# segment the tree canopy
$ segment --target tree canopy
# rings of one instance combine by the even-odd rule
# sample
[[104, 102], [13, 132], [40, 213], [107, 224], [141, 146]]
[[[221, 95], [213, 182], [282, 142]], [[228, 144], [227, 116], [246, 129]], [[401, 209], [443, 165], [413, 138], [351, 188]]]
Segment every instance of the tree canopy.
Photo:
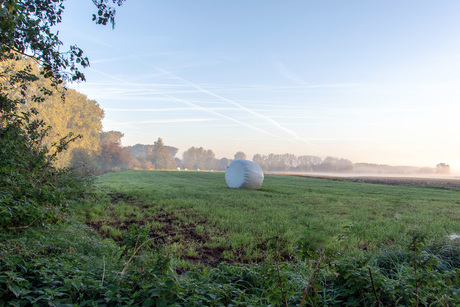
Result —
[[[42, 74], [47, 78], [52, 78], [57, 84], [68, 80], [83, 81], [86, 79], [80, 69], [89, 66], [89, 61], [78, 46], [72, 44], [69, 50], [64, 52], [60, 50], [62, 43], [57, 32], [53, 32], [52, 27], [56, 25], [62, 21], [62, 15], [65, 9], [64, 0], [5, 0], [0, 2], [0, 60], [11, 58], [17, 53], [30, 57], [37, 61], [42, 67]], [[105, 25], [109, 23], [115, 26], [115, 9], [111, 3], [121, 6], [125, 0], [92, 0], [96, 7], [97, 13], [93, 14], [93, 19], [96, 23]]]
[[240, 151], [238, 151], [234, 156], [234, 160], [242, 159], [246, 159], [246, 154], [244, 152]]

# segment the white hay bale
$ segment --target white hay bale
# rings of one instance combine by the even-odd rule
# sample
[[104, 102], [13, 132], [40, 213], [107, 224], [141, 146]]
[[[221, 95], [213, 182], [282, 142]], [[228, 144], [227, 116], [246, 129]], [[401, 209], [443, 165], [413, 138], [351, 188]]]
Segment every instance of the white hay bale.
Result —
[[264, 177], [263, 171], [260, 166], [256, 163], [248, 160], [239, 159], [234, 161], [229, 165], [227, 167], [225, 175], [226, 182], [229, 187], [232, 188], [259, 189], [263, 183]]

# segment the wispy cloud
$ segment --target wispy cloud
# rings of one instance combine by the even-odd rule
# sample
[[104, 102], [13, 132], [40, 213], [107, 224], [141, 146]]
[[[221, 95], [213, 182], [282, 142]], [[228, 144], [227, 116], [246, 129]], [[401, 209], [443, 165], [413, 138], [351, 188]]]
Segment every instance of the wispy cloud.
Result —
[[269, 122], [279, 129], [287, 133], [293, 137], [297, 140], [301, 141], [310, 145], [314, 145], [306, 139], [301, 137], [294, 131], [283, 126], [276, 121], [269, 117], [265, 115], [259, 113], [247, 108], [240, 104], [232, 100], [228, 99], [206, 89], [202, 88], [202, 87], [183, 78], [173, 74], [163, 69], [156, 67], [156, 69], [177, 79], [195, 88], [204, 93], [217, 98], [223, 101], [231, 104], [246, 112], [256, 116], [265, 120]]
[[[178, 108], [107, 108], [103, 109], [106, 111], [123, 112], [176, 112], [189, 111], [196, 110], [196, 107], [180, 107]], [[237, 108], [225, 107], [219, 107], [217, 108], [213, 107], [211, 108], [207, 108], [208, 110], [219, 111], [233, 111], [238, 110]], [[177, 98], [172, 97], [168, 100], [173, 101], [178, 101]], [[189, 101], [192, 102], [194, 101]]]
[[95, 64], [111, 62], [116, 62], [124, 60], [128, 58], [129, 57], [115, 57], [113, 58], [106, 58], [98, 60], [91, 60], [91, 64]]
[[284, 64], [278, 61], [273, 61], [273, 65], [276, 70], [284, 77], [294, 82], [303, 85], [308, 86], [310, 85], [297, 75], [289, 70], [287, 68]]
[[[170, 100], [180, 102], [188, 105], [192, 107], [196, 110], [200, 110], [217, 116], [223, 118], [227, 119], [240, 125], [251, 129], [271, 136], [280, 139], [286, 139], [281, 136], [277, 135], [265, 130], [251, 125], [236, 119], [230, 116], [223, 114], [202, 106], [193, 103], [181, 98], [175, 97], [165, 93], [158, 93], [161, 95], [170, 99]], [[122, 82], [129, 85], [131, 82], [123, 80], [123, 79], [92, 69], [94, 71], [109, 78]], [[133, 123], [123, 123], [129, 125]]]
[[176, 118], [178, 119], [174, 119], [154, 120], [136, 121], [128, 122], [124, 122], [122, 123], [129, 124], [142, 124], [159, 123], [163, 124], [172, 123], [182, 123], [201, 122], [214, 121], [217, 119], [203, 118], [182, 118], [184, 119]]
[[280, 139], [284, 139], [284, 138], [278, 135], [269, 132], [265, 130], [246, 123], [229, 116], [226, 115], [212, 110], [213, 109], [206, 108], [192, 103], [186, 100], [175, 97], [169, 96], [169, 97], [174, 99], [185, 104], [193, 106], [205, 112], [207, 112], [228, 120], [232, 121], [240, 125], [251, 129], [276, 138]]

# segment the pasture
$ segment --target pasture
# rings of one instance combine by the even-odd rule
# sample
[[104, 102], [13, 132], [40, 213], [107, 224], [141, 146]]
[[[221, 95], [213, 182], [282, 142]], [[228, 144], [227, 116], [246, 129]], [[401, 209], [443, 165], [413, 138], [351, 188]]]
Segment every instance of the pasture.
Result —
[[449, 235], [460, 234], [459, 218], [460, 192], [459, 188], [416, 185], [383, 185], [329, 178], [324, 179], [277, 175], [267, 175], [261, 190], [233, 190], [226, 186], [224, 173], [169, 171], [136, 171], [128, 170], [98, 176], [93, 194], [84, 196], [77, 202], [70, 202], [70, 211], [63, 222], [48, 228], [32, 227], [0, 234], [0, 304], [27, 305], [187, 306], [301, 306], [392, 306], [456, 306], [460, 300], [460, 252], [459, 239], [450, 240]]
[[103, 235], [120, 242], [129, 229], [144, 228], [159, 248], [175, 259], [178, 265], [186, 267], [190, 264], [214, 266], [223, 261], [233, 263], [256, 263], [273, 259], [275, 252], [273, 245], [284, 260], [292, 260], [299, 245], [313, 252], [323, 248], [341, 253], [358, 254], [364, 251], [377, 251], [382, 248], [406, 246], [414, 233], [423, 233], [431, 244], [455, 244], [448, 236], [460, 233], [460, 189], [428, 186], [401, 186], [278, 175], [267, 175], [260, 190], [229, 189], [225, 182], [224, 173], [214, 172], [171, 171], [125, 171], [105, 174], [97, 180], [98, 202], [80, 204], [76, 211], [86, 223]]

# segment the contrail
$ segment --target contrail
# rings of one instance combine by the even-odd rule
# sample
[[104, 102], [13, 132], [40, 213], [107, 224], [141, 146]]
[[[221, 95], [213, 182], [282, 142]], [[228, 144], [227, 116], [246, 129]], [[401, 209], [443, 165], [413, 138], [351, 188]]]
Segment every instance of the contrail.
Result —
[[[137, 60], [155, 68], [156, 69], [161, 72], [186, 83], [202, 92], [234, 105], [243, 110], [258, 117], [266, 120], [271, 123], [278, 128], [286, 132], [294, 137], [294, 138], [314, 147], [319, 147], [313, 144], [309, 141], [299, 136], [296, 132], [285, 127], [280, 124], [276, 121], [269, 117], [261, 114], [245, 107], [242, 105], [236, 102], [216, 94], [207, 90], [203, 88], [198, 85], [191, 82], [170, 72], [155, 66], [139, 57], [131, 54], [131, 57]], [[96, 43], [101, 44], [108, 46], [113, 49], [117, 50], [119, 49], [101, 41], [97, 40], [96, 39]], [[260, 131], [264, 131], [264, 130], [254, 127], [252, 128]], [[249, 127], [250, 125], [240, 122], [243, 125]], [[274, 135], [265, 131], [264, 133], [271, 135], [275, 136]], [[231, 119], [232, 121], [239, 122], [235, 119]], [[219, 113], [215, 113], [221, 116], [223, 115]], [[193, 106], [200, 108], [199, 106], [195, 105]], [[282, 137], [276, 137], [283, 139]]]
[[[173, 100], [179, 102], [183, 103], [205, 112], [210, 113], [229, 120], [251, 129], [271, 136], [279, 139], [286, 140], [285, 138], [274, 134], [264, 130], [240, 121], [231, 117], [212, 110], [195, 104], [186, 100], [175, 97], [168, 94], [162, 93], [158, 93], [158, 94]], [[122, 79], [91, 68], [88, 69], [107, 77], [130, 85], [135, 85], [137, 84]], [[294, 142], [293, 141], [288, 139], [288, 141]]]
[[186, 83], [191, 86], [204, 93], [217, 98], [223, 101], [227, 102], [236, 106], [240, 109], [245, 111], [251, 114], [264, 119], [270, 122], [278, 128], [286, 132], [291, 135], [296, 139], [306, 143], [309, 145], [316, 146], [307, 140], [301, 137], [295, 132], [283, 126], [274, 120], [267, 116], [261, 114], [245, 107], [242, 105], [234, 101], [221, 96], [203, 88], [202, 87], [172, 73], [163, 69], [154, 66], [157, 70], [172, 77], [182, 81], [182, 82]]
[[[176, 101], [184, 103], [188, 105], [193, 106], [201, 110], [218, 116], [232, 121], [241, 125], [257, 131], [271, 136], [277, 138], [284, 140], [286, 139], [282, 137], [271, 133], [259, 128], [253, 126], [228, 116], [209, 109], [195, 104], [185, 100], [166, 94], [160, 94], [162, 95], [169, 98], [173, 99]], [[288, 140], [291, 141], [293, 140]]]
[[[148, 65], [153, 67], [164, 74], [168, 75], [184, 82], [195, 88], [203, 93], [207, 94], [234, 105], [241, 109], [249, 113], [258, 117], [266, 120], [271, 123], [276, 127], [286, 132], [294, 137], [294, 138], [314, 147], [319, 147], [313, 144], [308, 140], [301, 137], [294, 131], [287, 128], [283, 126], [276, 121], [269, 117], [261, 114], [245, 107], [242, 105], [236, 102], [216, 94], [210, 91], [203, 88], [198, 85], [191, 82], [168, 71], [152, 65], [148, 62], [137, 56], [131, 55], [131, 57]], [[223, 115], [219, 113], [215, 112], [216, 115], [223, 116], [235, 122], [237, 122], [247, 127], [251, 127], [256, 130], [274, 136], [278, 138], [285, 139], [285, 138], [272, 134], [262, 129], [257, 128], [227, 116]], [[192, 104], [194, 107], [201, 108], [199, 105]], [[116, 47], [111, 46], [109, 47], [117, 49]], [[126, 82], [118, 78], [119, 81]], [[208, 113], [211, 111], [206, 109]], [[128, 84], [132, 84], [129, 81]], [[107, 76], [109, 75], [103, 74]]]

